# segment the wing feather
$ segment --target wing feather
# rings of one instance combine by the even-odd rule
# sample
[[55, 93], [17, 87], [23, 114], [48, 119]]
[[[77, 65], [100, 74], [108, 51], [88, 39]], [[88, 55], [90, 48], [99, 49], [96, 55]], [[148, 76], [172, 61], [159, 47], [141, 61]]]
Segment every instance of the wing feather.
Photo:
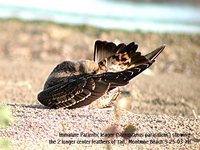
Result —
[[115, 54], [117, 50], [116, 47], [116, 46], [113, 42], [109, 42], [97, 40], [95, 43], [94, 50], [94, 60], [95, 62], [99, 62], [105, 58], [106, 58]]
[[69, 83], [68, 82], [64, 82], [56, 85], [46, 90], [44, 90], [38, 94], [38, 100], [43, 104], [52, 108], [58, 108], [62, 106], [62, 107], [69, 108], [76, 108], [82, 106], [88, 105], [89, 104], [100, 97], [105, 94], [109, 88], [109, 83], [105, 82], [100, 79], [100, 77], [96, 78], [93, 78], [91, 74], [91, 76], [85, 75], [85, 77], [83, 76]]
[[[125, 62], [126, 59], [131, 59], [129, 67], [124, 70], [115, 72], [106, 72], [98, 74], [91, 74], [87, 73], [59, 78], [54, 78], [53, 83], [38, 94], [38, 100], [44, 105], [53, 108], [58, 108], [62, 107], [72, 109], [88, 105], [102, 96], [106, 93], [115, 88], [119, 86], [123, 86], [127, 84], [133, 78], [142, 72], [149, 67], [154, 63], [156, 57], [162, 52], [165, 47], [165, 45], [158, 48], [152, 52], [148, 54], [143, 56], [140, 52], [136, 52], [138, 45], [133, 42], [127, 45], [123, 43], [116, 46], [113, 42], [99, 41], [99, 40], [95, 42], [94, 60], [98, 62], [106, 58], [111, 58], [115, 59], [116, 56], [116, 61], [120, 61]], [[128, 55], [128, 58], [125, 56]]]

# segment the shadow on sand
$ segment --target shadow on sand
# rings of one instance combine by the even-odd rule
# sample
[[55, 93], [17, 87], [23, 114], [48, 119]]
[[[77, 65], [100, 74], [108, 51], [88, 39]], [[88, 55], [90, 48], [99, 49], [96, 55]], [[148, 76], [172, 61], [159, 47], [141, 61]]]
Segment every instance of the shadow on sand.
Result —
[[16, 106], [21, 107], [30, 108], [43, 109], [52, 109], [50, 108], [40, 104], [7, 104], [7, 106], [16, 107]]

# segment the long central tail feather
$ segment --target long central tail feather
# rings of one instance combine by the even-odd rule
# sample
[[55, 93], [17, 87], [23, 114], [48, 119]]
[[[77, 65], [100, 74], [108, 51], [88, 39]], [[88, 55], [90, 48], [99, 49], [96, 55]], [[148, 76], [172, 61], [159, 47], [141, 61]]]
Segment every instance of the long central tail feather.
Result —
[[[166, 45], [164, 45], [145, 55], [141, 55], [141, 53], [136, 51], [139, 46], [133, 42], [127, 45], [123, 43], [116, 45], [112, 42], [100, 41], [96, 41], [95, 45], [94, 58], [95, 63], [93, 64], [99, 63], [99, 68], [110, 68], [108, 69], [102, 70], [96, 74], [94, 73], [88, 72], [77, 75], [66, 76], [61, 78], [55, 78], [57, 84], [51, 86], [45, 89], [38, 94], [38, 100], [46, 106], [53, 108], [58, 108], [62, 107], [70, 109], [76, 108], [88, 105], [110, 91], [119, 86], [123, 86], [129, 83], [129, 81], [149, 67], [154, 63], [158, 55], [162, 52]], [[65, 71], [64, 69], [60, 71]]]
[[[145, 63], [150, 60], [153, 60], [164, 50], [165, 46], [164, 44], [150, 53], [146, 55], [142, 55], [141, 52], [137, 52], [138, 46], [138, 45], [133, 42], [127, 45], [123, 43], [122, 43], [117, 46], [113, 43], [111, 42], [101, 41], [97, 41], [95, 44], [95, 54], [94, 61], [95, 59], [98, 63], [100, 68], [105, 72], [107, 71], [112, 72], [116, 72], [125, 70], [142, 64]], [[113, 71], [112, 69], [113, 67]]]
[[165, 46], [166, 45], [163, 45], [159, 47], [158, 48], [151, 52], [146, 55], [145, 54], [145, 58], [147, 58], [149, 60], [155, 60], [158, 55], [164, 50]]

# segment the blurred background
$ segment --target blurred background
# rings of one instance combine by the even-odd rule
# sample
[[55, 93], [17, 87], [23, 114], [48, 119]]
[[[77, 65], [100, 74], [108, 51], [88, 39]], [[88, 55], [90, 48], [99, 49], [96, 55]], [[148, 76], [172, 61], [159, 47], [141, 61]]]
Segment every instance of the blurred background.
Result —
[[[173, 116], [180, 116], [193, 119], [187, 121], [191, 124], [187, 126], [189, 131], [193, 133], [193, 129], [197, 129], [197, 121], [200, 117], [200, 8], [200, 0], [0, 0], [0, 116], [0, 125], [5, 122], [13, 121], [8, 108], [2, 109], [1, 105], [9, 106], [13, 114], [13, 119], [17, 121], [7, 131], [3, 132], [3, 136], [9, 135], [12, 142], [23, 147], [21, 149], [33, 147], [34, 141], [37, 141], [41, 134], [34, 136], [32, 131], [42, 131], [47, 129], [45, 124], [41, 124], [37, 122], [38, 114], [41, 105], [37, 99], [37, 94], [43, 89], [44, 83], [50, 73], [56, 65], [65, 60], [93, 59], [93, 54], [94, 44], [97, 39], [112, 41], [117, 44], [121, 42], [128, 44], [133, 41], [139, 45], [138, 50], [144, 55], [163, 44], [167, 45], [165, 49], [159, 56], [154, 64], [145, 72], [136, 77], [125, 87], [121, 89], [121, 93], [116, 105], [119, 109], [125, 109], [136, 114], [162, 115], [165, 114], [174, 129], [181, 126], [180, 131], [185, 128], [186, 122], [180, 124]], [[153, 121], [151, 116], [146, 116], [147, 122], [160, 125], [165, 122], [161, 121], [159, 116], [157, 122]], [[156, 131], [158, 127], [153, 125], [151, 129]], [[136, 128], [139, 128], [138, 123], [132, 122]], [[35, 120], [36, 126], [29, 120]], [[94, 102], [92, 107], [99, 107]], [[115, 115], [120, 115], [116, 108]], [[27, 146], [27, 142], [31, 142], [31, 146]], [[20, 131], [29, 127], [29, 130]], [[177, 123], [170, 122], [171, 119]], [[54, 114], [52, 119], [56, 119]], [[86, 119], [84, 113], [82, 116]], [[143, 126], [143, 120], [140, 125]], [[67, 122], [66, 122], [67, 131], [68, 129]], [[45, 128], [39, 128], [44, 125]], [[27, 140], [28, 136], [31, 141]], [[28, 134], [21, 135], [26, 132]], [[15, 145], [12, 146], [16, 149]]]
[[146, 75], [142, 74], [135, 79], [124, 90], [123, 98], [130, 100], [127, 105], [131, 106], [131, 111], [135, 113], [180, 115], [182, 116], [193, 117], [193, 112], [199, 113], [200, 103], [199, 99], [200, 95], [200, 14], [200, 0], [95, 0], [59, 0], [55, 1], [45, 0], [0, 0], [0, 90], [0, 104], [4, 103], [9, 104], [17, 103], [21, 104], [30, 105], [38, 104], [37, 97], [38, 92], [42, 90], [44, 82], [51, 71], [60, 61], [67, 60], [93, 59], [93, 49], [95, 40], [99, 39], [103, 40], [112, 41], [116, 43], [122, 42], [127, 43], [134, 41], [139, 45], [139, 50], [144, 54], [154, 49], [163, 44], [166, 44], [166, 48]]
[[17, 18], [28, 20], [41, 20], [54, 21], [59, 23], [80, 24], [92, 25], [93, 26], [110, 29], [137, 30], [147, 31], [166, 32], [184, 32], [195, 33], [200, 32], [200, 0], [85, 0], [81, 1], [77, 0], [69, 1], [71, 0], [60, 0], [56, 1], [42, 0], [26, 1], [28, 0], [0, 0], [0, 18], [8, 18], [12, 17]]

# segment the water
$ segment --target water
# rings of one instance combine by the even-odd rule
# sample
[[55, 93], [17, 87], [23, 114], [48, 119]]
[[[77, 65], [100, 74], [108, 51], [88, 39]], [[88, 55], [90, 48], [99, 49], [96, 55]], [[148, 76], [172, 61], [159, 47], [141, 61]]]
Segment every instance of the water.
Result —
[[28, 20], [47, 20], [54, 21], [60, 23], [80, 24], [84, 24], [91, 25], [103, 28], [113, 29], [134, 30], [150, 31], [163, 32], [175, 32], [196, 33], [200, 33], [200, 6], [185, 5], [175, 4], [157, 4], [141, 3], [127, 2], [95, 0], [86, 0], [82, 1], [76, 0], [71, 1], [65, 0], [54, 1], [44, 0], [36, 0], [32, 1], [22, 0], [7, 0], [4, 2], [0, 1], [0, 18], [7, 18], [14, 17], [23, 19]]

